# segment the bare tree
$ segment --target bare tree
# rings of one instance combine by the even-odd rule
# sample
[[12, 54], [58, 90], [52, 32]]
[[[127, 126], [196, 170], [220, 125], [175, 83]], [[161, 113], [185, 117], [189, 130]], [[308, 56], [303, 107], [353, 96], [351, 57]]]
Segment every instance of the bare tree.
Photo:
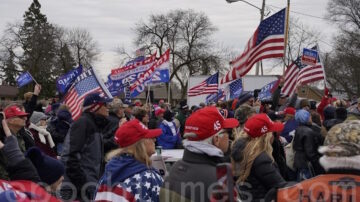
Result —
[[95, 60], [95, 56], [98, 55], [99, 51], [97, 47], [97, 44], [92, 37], [89, 31], [85, 29], [81, 28], [73, 28], [68, 31], [67, 36], [68, 44], [73, 56], [78, 64], [78, 65], [82, 65], [86, 67], [91, 65], [91, 63]]
[[170, 80], [173, 81], [174, 77], [181, 87], [182, 91], [182, 97], [185, 98], [188, 82], [188, 77], [195, 75], [203, 75], [212, 73], [219, 70], [225, 66], [221, 65], [221, 58], [216, 51], [211, 35], [217, 30], [210, 21], [208, 17], [203, 13], [196, 12], [192, 10], [175, 10], [165, 14], [151, 15], [148, 22], [139, 22], [134, 29], [136, 37], [134, 42], [136, 46], [146, 47], [151, 52], [156, 51], [161, 54], [168, 48], [170, 48], [171, 60], [171, 71]]
[[351, 98], [353, 96], [360, 96], [360, 19], [360, 2], [352, 0], [329, 0], [327, 11], [328, 9], [327, 17], [330, 19], [331, 23], [336, 23], [339, 28], [339, 34], [334, 38], [335, 46], [331, 53], [326, 54], [325, 69], [327, 75], [327, 79], [332, 88], [337, 91], [344, 92]]

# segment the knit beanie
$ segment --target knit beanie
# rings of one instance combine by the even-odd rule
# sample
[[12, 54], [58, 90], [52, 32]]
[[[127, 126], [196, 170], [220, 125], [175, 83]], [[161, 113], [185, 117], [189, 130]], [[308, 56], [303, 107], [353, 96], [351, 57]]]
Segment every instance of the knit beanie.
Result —
[[336, 108], [332, 106], [327, 106], [324, 110], [323, 115], [324, 113], [324, 120], [327, 120], [335, 118], [335, 112]]
[[60, 177], [64, 175], [65, 171], [65, 170], [64, 166], [62, 162], [58, 160], [48, 156], [40, 151], [40, 149], [36, 147], [32, 147], [27, 151], [25, 156], [30, 159], [33, 164], [37, 170], [38, 173], [42, 181], [50, 185], [54, 183], [60, 179]]
[[171, 111], [167, 110], [164, 112], [164, 114], [163, 118], [167, 121], [172, 121], [174, 116], [174, 115]]
[[330, 129], [326, 137], [325, 136], [324, 146], [319, 149], [320, 153], [330, 156], [345, 157], [360, 155], [360, 120], [352, 120], [337, 124]]
[[48, 119], [47, 118], [47, 117], [44, 113], [36, 111], [34, 111], [31, 116], [29, 121], [34, 124], [36, 125], [36, 124], [40, 122], [40, 120]]
[[101, 97], [99, 93], [91, 93], [86, 96], [83, 103], [83, 111], [96, 112], [102, 106], [107, 102], [109, 102], [109, 101], [102, 97]]
[[343, 121], [346, 120], [347, 116], [347, 111], [344, 107], [340, 107], [336, 109], [335, 112], [335, 116], [338, 120], [339, 119]]
[[303, 109], [301, 109], [297, 111], [295, 115], [295, 119], [298, 123], [305, 124], [309, 122], [310, 114], [309, 112]]
[[239, 122], [240, 124], [244, 124], [250, 115], [255, 114], [256, 112], [253, 108], [247, 105], [243, 105], [236, 109], [234, 116], [234, 118], [236, 118]]
[[65, 122], [71, 123], [73, 122], [72, 115], [68, 110], [59, 110], [57, 114], [57, 118], [62, 121], [67, 121]]

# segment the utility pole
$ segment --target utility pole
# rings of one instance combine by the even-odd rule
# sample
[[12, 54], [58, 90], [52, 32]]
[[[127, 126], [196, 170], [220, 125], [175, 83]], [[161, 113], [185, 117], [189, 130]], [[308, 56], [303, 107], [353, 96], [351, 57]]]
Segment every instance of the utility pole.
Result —
[[[264, 18], [265, 4], [265, 0], [263, 0], [262, 3], [262, 8], [260, 10], [260, 24]], [[261, 75], [263, 75], [263, 69], [262, 62], [260, 61], [256, 63], [256, 70], [255, 75], [259, 75], [259, 69], [261, 63]]]

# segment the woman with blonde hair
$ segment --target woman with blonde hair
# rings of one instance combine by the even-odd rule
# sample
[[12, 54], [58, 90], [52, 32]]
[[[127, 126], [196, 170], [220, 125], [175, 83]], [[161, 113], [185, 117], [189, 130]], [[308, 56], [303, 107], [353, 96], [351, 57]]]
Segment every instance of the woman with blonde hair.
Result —
[[117, 130], [115, 134], [115, 141], [120, 147], [114, 156], [106, 166], [104, 174], [99, 183], [95, 201], [118, 201], [124, 199], [131, 201], [159, 201], [159, 193], [163, 180], [159, 173], [151, 166], [150, 156], [155, 153], [155, 138], [162, 134], [161, 129], [148, 130], [139, 120], [135, 119], [125, 123], [120, 127]]
[[244, 130], [247, 135], [234, 142], [231, 155], [232, 159], [234, 174], [237, 178], [237, 185], [240, 191], [239, 193], [241, 200], [252, 201], [259, 201], [263, 200], [267, 192], [272, 188], [285, 186], [286, 182], [282, 177], [278, 170], [275, 162], [272, 156], [272, 152], [273, 150], [271, 145], [273, 140], [272, 132], [279, 132], [283, 130], [284, 126], [281, 122], [272, 122], [266, 114], [256, 114], [249, 118], [244, 125]]

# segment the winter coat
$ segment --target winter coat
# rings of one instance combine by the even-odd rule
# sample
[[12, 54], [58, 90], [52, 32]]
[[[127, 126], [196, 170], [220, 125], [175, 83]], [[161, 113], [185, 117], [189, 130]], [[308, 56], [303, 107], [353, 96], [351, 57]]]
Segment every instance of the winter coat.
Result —
[[109, 121], [107, 125], [103, 130], [103, 136], [104, 148], [104, 152], [105, 154], [112, 150], [117, 149], [118, 147], [114, 140], [114, 135], [119, 126], [119, 123], [120, 119], [117, 115], [113, 113], [109, 113], [109, 116], [107, 117], [108, 121]]
[[65, 110], [62, 110], [58, 112], [58, 115], [53, 117], [48, 125], [47, 129], [51, 134], [55, 143], [57, 144], [59, 143], [63, 143], [66, 135], [67, 134], [71, 124], [73, 121], [71, 117], [71, 113], [69, 111]]
[[[24, 153], [27, 149], [33, 146], [35, 146], [35, 143], [32, 135], [31, 132], [24, 128], [23, 128], [15, 135], [13, 135], [17, 138], [17, 142], [20, 149], [20, 151]], [[9, 180], [8, 165], [8, 160], [1, 150], [0, 153], [0, 179], [2, 179]], [[0, 139], [3, 143], [4, 142], [6, 137], [4, 132], [3, 131], [1, 126], [0, 135]]]
[[[153, 168], [149, 168], [144, 164], [136, 160], [132, 155], [128, 154], [121, 154], [121, 155], [110, 160], [110, 161], [106, 166], [104, 174], [100, 180], [99, 183], [95, 199], [97, 201], [103, 200], [112, 201], [117, 201], [120, 197], [124, 197], [130, 201], [151, 201], [155, 202], [159, 201], [159, 193], [163, 180], [159, 173]], [[125, 190], [119, 194], [118, 190]], [[116, 193], [117, 197], [114, 197]]]
[[318, 151], [319, 146], [323, 145], [324, 138], [322, 136], [319, 131], [315, 131], [312, 129], [313, 125], [301, 124], [296, 130], [293, 144], [293, 148], [295, 152], [294, 161], [294, 167], [297, 169], [308, 169], [309, 161], [314, 169], [316, 175], [324, 173], [323, 169], [319, 163], [319, 159], [321, 156]]
[[[97, 116], [92, 113], [84, 112], [78, 120], [73, 123], [65, 139], [63, 147], [63, 152], [61, 158], [65, 166], [65, 177], [64, 182], [72, 182], [78, 191], [78, 200], [81, 194], [80, 192], [85, 183], [91, 182], [96, 184], [99, 180], [102, 174], [102, 168], [104, 155], [103, 150], [103, 143], [102, 139], [103, 135], [100, 133], [100, 129], [105, 127], [107, 123], [106, 117]], [[92, 198], [95, 191], [95, 187], [89, 186], [86, 192], [88, 198]], [[65, 199], [71, 194], [68, 187], [62, 186], [63, 196]]]
[[29, 130], [32, 134], [34, 138], [35, 144], [38, 148], [46, 154], [56, 159], [57, 155], [54, 149], [55, 145], [51, 135], [45, 128], [42, 128], [31, 123], [29, 126]]
[[[263, 152], [257, 156], [253, 162], [250, 173], [246, 180], [244, 184], [237, 184], [240, 191], [239, 195], [240, 195], [241, 200], [254, 201], [261, 201], [265, 196], [270, 189], [275, 187], [279, 188], [287, 185], [287, 183], [280, 174], [276, 164], [272, 160], [268, 154]], [[241, 155], [246, 145], [246, 141], [243, 139], [239, 139], [234, 143], [233, 147], [232, 158], [236, 161], [240, 162], [242, 159]]]
[[185, 122], [187, 117], [181, 109], [178, 114], [175, 118], [178, 120], [179, 120], [180, 124], [180, 134], [182, 135], [184, 134], [185, 126]]
[[[160, 201], [180, 201], [180, 199], [191, 201], [210, 201], [209, 197], [212, 192], [212, 189], [209, 190], [210, 187], [214, 188], [214, 184], [217, 183], [216, 170], [216, 165], [223, 162], [223, 159], [220, 157], [215, 157], [209, 156], [205, 154], [201, 154], [195, 153], [185, 149], [182, 160], [177, 161], [172, 167], [169, 175], [165, 179], [164, 184], [160, 191]], [[199, 191], [199, 188], [195, 189], [193, 186], [202, 186], [204, 191]]]
[[25, 112], [28, 113], [28, 121], [31, 116], [33, 112], [37, 107], [37, 100], [38, 96], [33, 94], [30, 100], [31, 101], [27, 101], [23, 103], [24, 109], [25, 107]]
[[[7, 137], [3, 140], [5, 145], [1, 150], [1, 154], [7, 161], [6, 168], [7, 176], [9, 180], [29, 180], [35, 182], [40, 182], [41, 180], [38, 174], [36, 169], [30, 160], [26, 158], [25, 157], [19, 146], [18, 139], [14, 135]], [[3, 179], [5, 178], [0, 178]]]
[[175, 149], [177, 145], [181, 144], [181, 139], [175, 124], [174, 121], [169, 122], [165, 120], [163, 120], [163, 121], [160, 125], [160, 129], [162, 129], [162, 134], [158, 137], [157, 138], [157, 145], [162, 146], [163, 149]]

